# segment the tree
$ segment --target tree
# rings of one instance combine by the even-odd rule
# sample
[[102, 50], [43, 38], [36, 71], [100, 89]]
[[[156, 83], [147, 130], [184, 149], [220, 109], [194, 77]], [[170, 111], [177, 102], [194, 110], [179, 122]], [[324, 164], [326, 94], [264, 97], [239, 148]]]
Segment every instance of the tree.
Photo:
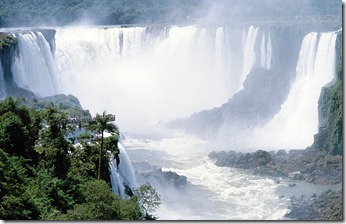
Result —
[[34, 113], [30, 111], [24, 106], [22, 104], [23, 101], [19, 99], [15, 100], [8, 96], [4, 101], [0, 102], [0, 148], [13, 155], [21, 156], [35, 162], [37, 157], [37, 153], [33, 149], [34, 143], [38, 137], [38, 132], [40, 128], [40, 118]]
[[120, 214], [120, 206], [121, 202], [117, 195], [113, 193], [111, 189], [107, 183], [103, 181], [91, 180], [86, 183], [82, 186], [83, 190], [82, 192], [82, 196], [84, 200], [84, 203], [78, 204], [71, 210], [67, 211], [67, 219], [72, 220], [108, 220], [121, 219]]
[[136, 191], [136, 196], [137, 196], [142, 209], [144, 210], [145, 214], [145, 219], [150, 220], [156, 219], [157, 218], [153, 216], [148, 213], [154, 212], [160, 206], [161, 202], [160, 196], [159, 195], [154, 187], [152, 187], [150, 183], [147, 183], [143, 185]]
[[68, 130], [66, 125], [67, 121], [67, 117], [65, 113], [60, 112], [55, 106], [50, 106], [44, 111], [42, 115], [47, 127], [41, 130], [40, 135], [41, 139], [38, 142], [39, 147], [36, 147], [36, 151], [38, 151], [42, 159], [40, 160], [42, 166], [47, 168], [51, 167], [55, 167], [55, 175], [58, 177], [65, 178], [69, 170], [70, 166], [70, 162], [68, 152], [72, 150], [72, 145], [67, 141], [65, 137], [68, 133]]
[[118, 129], [114, 124], [110, 123], [109, 124], [110, 120], [109, 116], [106, 115], [106, 111], [104, 111], [102, 115], [98, 114], [97, 113], [95, 123], [91, 124], [90, 124], [88, 128], [91, 130], [95, 130], [101, 137], [100, 141], [101, 141], [100, 145], [99, 154], [98, 174], [98, 180], [100, 180], [101, 174], [101, 166], [102, 156], [104, 149], [104, 132], [107, 130], [109, 132], [118, 134]]

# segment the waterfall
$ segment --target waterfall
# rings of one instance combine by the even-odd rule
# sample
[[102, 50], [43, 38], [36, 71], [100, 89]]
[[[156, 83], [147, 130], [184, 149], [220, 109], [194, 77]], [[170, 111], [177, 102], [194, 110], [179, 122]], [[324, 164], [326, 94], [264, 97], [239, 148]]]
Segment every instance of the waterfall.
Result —
[[335, 48], [336, 34], [332, 32], [326, 33], [317, 33], [313, 32], [305, 36], [302, 43], [296, 69], [296, 78], [291, 88], [287, 99], [281, 107], [280, 112], [267, 124], [263, 127], [254, 129], [254, 138], [253, 147], [265, 147], [274, 149], [283, 148], [304, 148], [312, 144], [314, 135], [318, 130], [318, 101], [322, 87], [333, 80], [335, 73]]
[[272, 51], [272, 48], [271, 37], [269, 33], [267, 43], [266, 54], [267, 58], [266, 59], [266, 68], [267, 70], [271, 68]]
[[13, 78], [15, 82], [19, 87], [30, 90], [39, 96], [48, 96], [56, 94], [55, 85], [57, 84], [56, 79], [56, 69], [54, 59], [50, 47], [48, 43], [44, 37], [41, 32], [34, 32], [30, 31], [25, 33], [19, 33], [15, 35], [19, 41], [19, 45], [20, 53], [15, 59], [13, 66], [12, 65]]
[[0, 59], [0, 100], [4, 99], [6, 96], [6, 89], [4, 77], [4, 74], [1, 61]]
[[[78, 97], [82, 105], [93, 113], [99, 112], [101, 108], [106, 108], [109, 112], [117, 115], [119, 123], [123, 130], [143, 133], [159, 123], [182, 117], [188, 117], [192, 114], [204, 110], [209, 110], [224, 104], [243, 88], [243, 83], [254, 66], [269, 70], [272, 66], [272, 55], [281, 55], [274, 51], [271, 33], [254, 26], [244, 27], [202, 27], [190, 26], [148, 27], [87, 27], [57, 28], [55, 36], [55, 50], [53, 55], [48, 43], [41, 32], [23, 31], [14, 33], [19, 40], [19, 53], [16, 57], [12, 69], [14, 81], [18, 86], [32, 91], [41, 97], [58, 93], [72, 94]], [[297, 142], [296, 148], [308, 144], [316, 130], [317, 100], [321, 87], [332, 79], [334, 58], [332, 49], [336, 37], [334, 33], [311, 33], [304, 38], [296, 67], [296, 79], [292, 85], [289, 95], [280, 112], [264, 127], [257, 127], [254, 142], [283, 142], [280, 136], [290, 136], [285, 142]], [[307, 124], [300, 128], [297, 132], [296, 124]], [[273, 141], [264, 136], [276, 136]], [[303, 137], [295, 141], [298, 136]]]
[[248, 31], [247, 34], [244, 49], [243, 67], [242, 76], [242, 82], [241, 80], [242, 84], [246, 78], [247, 75], [251, 70], [256, 61], [256, 55], [255, 48], [256, 38], [257, 40], [258, 27], [250, 26]]
[[117, 167], [116, 160], [112, 157], [109, 162], [110, 176], [111, 184], [113, 193], [117, 194], [121, 198], [125, 198], [125, 188], [124, 186], [122, 177], [121, 177]]
[[113, 156], [110, 160], [109, 164], [111, 184], [112, 186], [112, 191], [120, 196], [120, 198], [124, 198], [128, 195], [131, 196], [130, 190], [132, 191], [138, 187], [135, 178], [134, 170], [132, 166], [131, 162], [128, 156], [125, 148], [121, 141], [118, 142], [119, 154], [119, 164], [117, 164], [117, 162], [115, 158]]
[[[139, 27], [131, 27], [87, 28], [83, 27], [75, 28], [60, 28], [56, 30], [55, 42], [56, 46], [55, 60], [57, 68], [58, 91], [75, 95], [79, 98], [83, 106], [96, 113], [101, 108], [105, 108], [118, 116], [120, 125], [123, 130], [134, 130], [145, 129], [162, 121], [166, 121], [180, 117], [186, 117], [193, 113], [206, 109], [211, 109], [224, 103], [231, 97], [240, 90], [247, 74], [239, 78], [239, 73], [243, 68], [243, 59], [239, 60], [239, 55], [243, 55], [240, 43], [242, 33], [223, 27], [172, 26], [163, 28], [158, 32], [151, 32], [151, 28]], [[259, 28], [250, 28], [248, 48], [251, 53], [256, 37], [253, 31]], [[109, 97], [104, 96], [117, 96], [117, 104], [109, 104]], [[127, 105], [125, 107], [120, 107], [116, 105]], [[94, 88], [98, 91], [89, 91]]]
[[261, 62], [260, 60], [261, 67], [262, 67], [268, 70], [271, 66], [271, 61], [272, 51], [271, 38], [269, 34], [266, 40], [265, 32], [264, 34], [263, 32], [262, 38], [260, 50], [260, 56]]
[[136, 188], [137, 188], [137, 184], [135, 179], [134, 170], [125, 148], [121, 141], [118, 142], [118, 147], [120, 151], [119, 155], [120, 159], [119, 168], [119, 173], [123, 176], [125, 180], [128, 184], [131, 189]]

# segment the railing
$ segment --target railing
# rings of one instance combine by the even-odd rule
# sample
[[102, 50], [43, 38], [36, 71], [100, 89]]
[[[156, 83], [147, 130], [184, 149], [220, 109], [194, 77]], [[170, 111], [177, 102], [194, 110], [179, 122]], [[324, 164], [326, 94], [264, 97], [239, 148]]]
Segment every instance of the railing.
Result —
[[[79, 123], [90, 122], [94, 122], [96, 121], [96, 117], [88, 116], [83, 116], [81, 117], [77, 117], [69, 118], [67, 119], [68, 123]], [[109, 114], [105, 116], [108, 117], [109, 121], [112, 122], [110, 121], [115, 121], [115, 115]]]

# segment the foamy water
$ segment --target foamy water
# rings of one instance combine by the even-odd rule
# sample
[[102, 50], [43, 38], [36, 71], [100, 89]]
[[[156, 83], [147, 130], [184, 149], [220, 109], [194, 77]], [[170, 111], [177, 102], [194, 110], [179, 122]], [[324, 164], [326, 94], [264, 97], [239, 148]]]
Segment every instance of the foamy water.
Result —
[[153, 165], [163, 167], [163, 171], [172, 171], [187, 177], [188, 183], [186, 187], [181, 189], [156, 187], [162, 198], [162, 205], [157, 211], [158, 217], [163, 220], [177, 219], [188, 220], [275, 220], [282, 219], [285, 213], [288, 211], [287, 206], [290, 201], [286, 198], [280, 199], [276, 191], [278, 186], [272, 179], [264, 178], [252, 175], [247, 171], [224, 167], [215, 166], [213, 162], [206, 156], [215, 147], [208, 142], [195, 137], [184, 135], [174, 135], [176, 136], [160, 139], [142, 139], [128, 137], [124, 144], [126, 145], [128, 154], [133, 162], [145, 161]]

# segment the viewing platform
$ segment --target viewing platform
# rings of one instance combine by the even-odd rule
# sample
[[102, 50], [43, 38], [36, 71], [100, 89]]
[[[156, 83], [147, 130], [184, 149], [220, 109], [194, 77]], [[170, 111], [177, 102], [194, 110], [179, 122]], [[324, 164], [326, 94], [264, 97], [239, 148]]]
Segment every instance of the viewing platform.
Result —
[[[91, 122], [95, 122], [96, 120], [96, 116], [92, 117], [93, 116], [84, 116], [80, 117], [76, 117], [70, 118], [67, 119], [68, 123], [78, 123]], [[109, 120], [108, 121], [110, 122], [115, 121], [115, 115], [109, 114], [107, 115], [105, 116], [107, 116]]]

